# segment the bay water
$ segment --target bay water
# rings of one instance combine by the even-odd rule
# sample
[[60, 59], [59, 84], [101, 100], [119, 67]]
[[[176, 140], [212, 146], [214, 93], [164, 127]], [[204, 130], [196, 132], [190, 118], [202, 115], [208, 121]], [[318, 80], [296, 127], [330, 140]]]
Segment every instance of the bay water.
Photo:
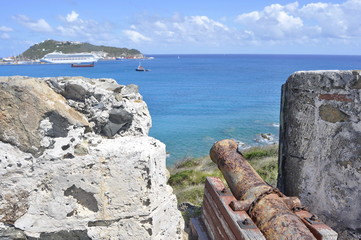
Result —
[[[354, 70], [361, 69], [361, 56], [303, 55], [246, 55], [242, 54], [226, 55], [181, 55], [149, 55], [155, 58], [148, 60], [98, 61], [93, 68], [72, 68], [67, 64], [0, 65], [0, 76], [7, 76], [20, 75], [35, 77], [80, 76], [91, 78], [113, 78], [121, 85], [134, 84], [139, 85], [139, 90], [148, 105], [152, 118], [153, 126], [150, 132], [150, 136], [155, 137], [166, 144], [168, 154], [167, 165], [171, 166], [178, 161], [188, 157], [198, 157], [207, 155], [214, 142], [227, 138], [232, 138], [242, 142], [247, 146], [270, 144], [278, 140], [281, 86], [293, 72], [304, 70]], [[140, 62], [146, 68], [152, 70], [147, 72], [138, 72], [134, 70]], [[268, 134], [269, 139], [262, 138], [260, 134]]]

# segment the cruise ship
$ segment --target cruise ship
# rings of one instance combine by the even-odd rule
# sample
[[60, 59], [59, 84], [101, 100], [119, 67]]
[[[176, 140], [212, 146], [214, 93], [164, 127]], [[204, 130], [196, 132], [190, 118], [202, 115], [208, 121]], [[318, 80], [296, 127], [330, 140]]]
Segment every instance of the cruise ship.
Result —
[[55, 63], [59, 64], [62, 63], [66, 64], [83, 63], [92, 63], [98, 61], [99, 57], [94, 54], [90, 53], [76, 53], [66, 54], [59, 52], [55, 52], [47, 54], [41, 59], [41, 62], [51, 63]]

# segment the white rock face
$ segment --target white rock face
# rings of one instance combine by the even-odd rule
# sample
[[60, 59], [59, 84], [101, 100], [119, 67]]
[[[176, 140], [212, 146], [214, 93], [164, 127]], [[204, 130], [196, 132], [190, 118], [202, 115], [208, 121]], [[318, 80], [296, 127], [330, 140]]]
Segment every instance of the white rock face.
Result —
[[[180, 213], [177, 209], [177, 202], [171, 187], [167, 185], [165, 160], [166, 158], [165, 145], [157, 140], [147, 136], [151, 123], [148, 110], [139, 93], [134, 91], [135, 86], [121, 86], [108, 79], [101, 81], [79, 78], [46, 79], [56, 91], [66, 97], [68, 103], [83, 114], [89, 123], [89, 127], [79, 124], [67, 124], [66, 136], [59, 136], [64, 134], [64, 129], [57, 129], [54, 125], [54, 115], [45, 115], [38, 123], [38, 134], [42, 137], [40, 143], [42, 151], [38, 154], [31, 151], [21, 150], [14, 144], [0, 141], [0, 240], [12, 236], [45, 239], [53, 238], [66, 239], [181, 239], [184, 224]], [[114, 123], [112, 130], [119, 128], [113, 136], [105, 137], [104, 128], [110, 121]], [[120, 109], [126, 111], [126, 116], [117, 112], [112, 121], [110, 118], [112, 109]], [[7, 114], [0, 102], [0, 117]], [[9, 77], [6, 81], [8, 88], [12, 81]], [[72, 90], [65, 90], [68, 85], [72, 86]]]

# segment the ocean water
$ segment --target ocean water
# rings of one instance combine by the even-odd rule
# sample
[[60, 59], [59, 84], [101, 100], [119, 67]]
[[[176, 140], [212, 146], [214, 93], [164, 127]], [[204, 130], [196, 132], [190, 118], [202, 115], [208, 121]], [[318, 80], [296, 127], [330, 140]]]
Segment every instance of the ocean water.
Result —
[[[0, 76], [22, 75], [36, 77], [71, 76], [83, 76], [91, 78], [114, 78], [120, 85], [137, 84], [144, 99], [147, 103], [152, 117], [153, 125], [149, 135], [160, 140], [166, 144], [168, 153], [167, 164], [171, 165], [187, 157], [198, 157], [207, 155], [214, 142], [226, 138], [232, 138], [242, 142], [247, 146], [268, 144], [273, 141], [265, 142], [260, 140], [260, 134], [264, 133], [271, 134], [276, 143], [278, 139], [281, 86], [293, 72], [304, 70], [348, 70], [361, 69], [361, 56], [295, 55], [221, 55], [152, 55], [156, 59], [148, 60], [105, 61], [97, 62], [94, 68], [72, 68], [68, 65], [0, 65]], [[139, 62], [146, 68], [152, 69], [148, 72], [135, 72]]]

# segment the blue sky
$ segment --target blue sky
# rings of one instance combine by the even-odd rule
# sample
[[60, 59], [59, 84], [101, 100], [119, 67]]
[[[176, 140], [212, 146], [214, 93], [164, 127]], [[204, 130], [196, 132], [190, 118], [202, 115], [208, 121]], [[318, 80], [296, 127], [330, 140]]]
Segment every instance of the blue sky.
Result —
[[361, 0], [329, 1], [284, 1], [264, 0], [248, 1], [232, 0], [216, 1], [194, 0], [171, 1], [159, 0], [145, 1], [123, 0], [59, 0], [55, 1], [43, 0], [1, 0], [0, 29], [0, 57], [20, 54], [32, 45], [47, 39], [87, 42], [100, 45], [135, 48], [146, 54], [219, 53], [292, 54], [361, 54]]

